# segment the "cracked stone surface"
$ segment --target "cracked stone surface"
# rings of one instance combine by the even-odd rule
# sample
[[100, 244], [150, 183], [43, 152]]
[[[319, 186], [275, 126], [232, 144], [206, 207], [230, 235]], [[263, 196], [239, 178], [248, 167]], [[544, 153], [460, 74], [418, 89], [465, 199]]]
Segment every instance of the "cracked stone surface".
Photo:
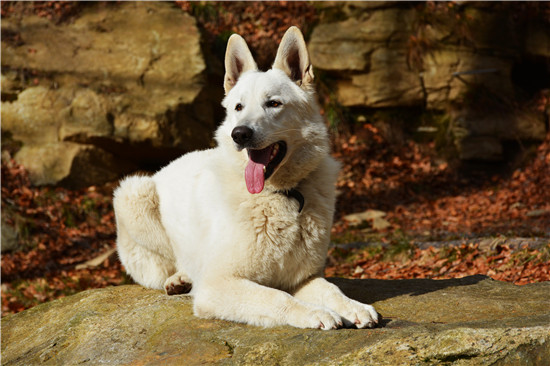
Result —
[[2, 365], [57, 364], [78, 364], [187, 365], [208, 363], [258, 365], [332, 364], [427, 365], [439, 364], [468, 365], [541, 365], [550, 363], [550, 300], [550, 282], [521, 286], [495, 281], [481, 275], [451, 280], [358, 280], [330, 279], [352, 298], [371, 303], [384, 316], [382, 327], [371, 330], [344, 329], [333, 331], [303, 330], [290, 327], [262, 328], [218, 320], [199, 319], [193, 316], [191, 298], [187, 296], [167, 296], [160, 291], [150, 290], [134, 285], [92, 290], [48, 303], [2, 319]]

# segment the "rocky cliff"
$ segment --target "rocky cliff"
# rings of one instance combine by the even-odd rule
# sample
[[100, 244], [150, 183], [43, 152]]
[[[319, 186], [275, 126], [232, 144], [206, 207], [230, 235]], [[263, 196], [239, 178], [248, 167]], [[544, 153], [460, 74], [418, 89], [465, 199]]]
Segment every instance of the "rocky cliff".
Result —
[[410, 4], [385, 2], [329, 2], [323, 4], [320, 24], [315, 27], [309, 43], [312, 61], [317, 70], [325, 72], [325, 82], [331, 88], [338, 103], [359, 115], [367, 109], [393, 109], [420, 108], [426, 112], [442, 112], [443, 117], [435, 123], [428, 118], [417, 120], [412, 113], [400, 123], [406, 125], [421, 125], [425, 131], [448, 136], [447, 143], [455, 144], [460, 159], [493, 161], [504, 159], [506, 143], [516, 144], [520, 141], [542, 141], [546, 134], [546, 121], [550, 113], [530, 108], [526, 99], [538, 90], [546, 88], [550, 85], [550, 50], [549, 19], [534, 9], [487, 2], [465, 3], [434, 3]]
[[200, 35], [193, 18], [170, 3], [134, 3], [106, 4], [95, 3], [85, 7], [74, 22], [58, 24], [36, 16], [2, 19], [2, 131], [23, 145], [14, 158], [30, 171], [33, 184], [51, 184], [60, 182], [69, 186], [79, 187], [113, 180], [143, 164], [159, 164], [184, 152], [209, 146], [215, 125], [211, 102], [205, 94], [205, 65], [200, 46]]
[[189, 365], [209, 363], [257, 365], [337, 364], [342, 365], [370, 364], [383, 365], [546, 365], [550, 363], [550, 303], [548, 299], [550, 282], [520, 286], [495, 281], [483, 276], [473, 276], [460, 279], [444, 280], [405, 280], [395, 281], [330, 279], [350, 296], [360, 301], [372, 303], [384, 318], [381, 328], [370, 330], [343, 329], [335, 331], [303, 330], [287, 327], [264, 329], [225, 321], [197, 319], [192, 314], [192, 300], [185, 296], [167, 296], [159, 291], [149, 290], [135, 285], [92, 290], [48, 303], [2, 319], [2, 365], [73, 364]]

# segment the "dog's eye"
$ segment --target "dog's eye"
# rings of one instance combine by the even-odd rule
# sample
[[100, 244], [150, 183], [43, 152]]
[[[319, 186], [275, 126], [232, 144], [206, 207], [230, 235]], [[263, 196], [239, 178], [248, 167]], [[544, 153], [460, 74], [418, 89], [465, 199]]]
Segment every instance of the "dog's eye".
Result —
[[266, 106], [270, 108], [276, 108], [282, 106], [282, 103], [280, 101], [274, 100], [270, 100], [266, 102]]
[[236, 112], [237, 111], [241, 111], [243, 108], [242, 104], [238, 103], [235, 107]]

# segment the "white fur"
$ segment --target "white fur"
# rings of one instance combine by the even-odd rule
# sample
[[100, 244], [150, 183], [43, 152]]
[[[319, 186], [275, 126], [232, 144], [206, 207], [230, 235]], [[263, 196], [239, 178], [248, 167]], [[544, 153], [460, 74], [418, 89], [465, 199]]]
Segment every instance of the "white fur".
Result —
[[[312, 86], [313, 75], [302, 34], [293, 26], [284, 36], [273, 69], [266, 72], [259, 72], [244, 40], [238, 35], [231, 36], [226, 56], [225, 98], [223, 104], [227, 111], [227, 117], [216, 133], [218, 147], [204, 151], [189, 153], [176, 160], [152, 177], [137, 176], [126, 178], [115, 192], [114, 201], [118, 232], [117, 246], [120, 258], [128, 273], [140, 284], [157, 289], [191, 281], [195, 315], [202, 317], [212, 317], [265, 326], [290, 324], [297, 327], [331, 329], [347, 324], [354, 324], [360, 327], [372, 327], [379, 321], [374, 307], [346, 298], [339, 289], [322, 278], [329, 241], [335, 202], [335, 183], [339, 166], [329, 153], [329, 141]], [[231, 137], [232, 129], [243, 124], [254, 130], [255, 143], [259, 149], [281, 140], [287, 143], [287, 154], [259, 194], [250, 194], [245, 185], [244, 170], [248, 160], [246, 149], [240, 149]], [[305, 197], [305, 206], [300, 214], [298, 201], [279, 192], [296, 188]], [[283, 104], [277, 108], [266, 108], [266, 101], [275, 99]], [[241, 111], [234, 110], [238, 102], [243, 106]]]

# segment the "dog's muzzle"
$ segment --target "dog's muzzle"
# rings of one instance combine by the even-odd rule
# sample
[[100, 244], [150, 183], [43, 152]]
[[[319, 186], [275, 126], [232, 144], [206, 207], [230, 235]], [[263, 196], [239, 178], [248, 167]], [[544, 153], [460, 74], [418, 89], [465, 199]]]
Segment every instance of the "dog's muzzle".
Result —
[[260, 147], [254, 146], [254, 130], [246, 126], [237, 126], [231, 131], [231, 136], [237, 146], [238, 151], [247, 148], [248, 160], [245, 170], [245, 180], [248, 191], [253, 194], [259, 193], [263, 190], [265, 181], [273, 174], [280, 163], [282, 162], [287, 150], [287, 144], [283, 141], [278, 141], [264, 147]]

